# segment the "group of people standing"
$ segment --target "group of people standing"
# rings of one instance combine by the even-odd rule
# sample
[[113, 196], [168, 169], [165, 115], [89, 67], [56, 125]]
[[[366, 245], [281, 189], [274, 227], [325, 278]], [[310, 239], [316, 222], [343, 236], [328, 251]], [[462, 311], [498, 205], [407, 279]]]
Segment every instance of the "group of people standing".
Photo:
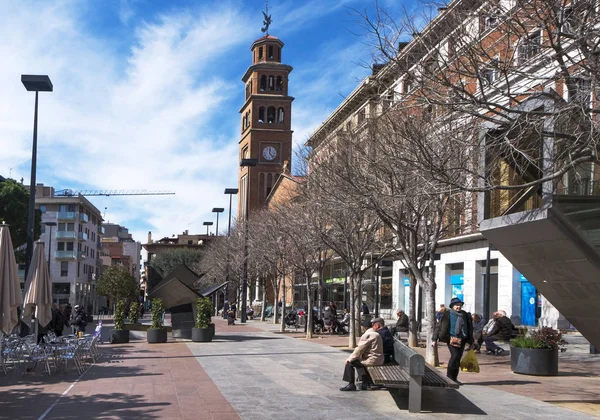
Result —
[[82, 306], [76, 304], [73, 308], [70, 304], [63, 304], [59, 305], [54, 303], [52, 307], [52, 319], [47, 328], [51, 330], [58, 336], [62, 336], [65, 327], [72, 327], [75, 334], [80, 332], [84, 335], [87, 322], [87, 315]]

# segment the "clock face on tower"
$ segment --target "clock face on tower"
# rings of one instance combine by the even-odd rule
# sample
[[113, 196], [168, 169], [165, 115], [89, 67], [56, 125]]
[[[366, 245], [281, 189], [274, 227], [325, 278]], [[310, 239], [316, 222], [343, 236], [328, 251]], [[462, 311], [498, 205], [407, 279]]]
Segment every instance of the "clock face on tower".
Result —
[[266, 160], [271, 161], [273, 161], [277, 156], [277, 152], [275, 148], [271, 146], [268, 146], [263, 149], [263, 156]]

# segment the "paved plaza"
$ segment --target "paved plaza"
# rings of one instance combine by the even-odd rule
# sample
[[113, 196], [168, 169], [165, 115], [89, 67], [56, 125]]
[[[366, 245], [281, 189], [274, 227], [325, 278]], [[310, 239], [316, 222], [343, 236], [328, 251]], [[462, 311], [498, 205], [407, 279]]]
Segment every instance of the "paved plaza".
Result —
[[[482, 372], [478, 374], [461, 373], [459, 379], [466, 384], [458, 390], [425, 391], [423, 397], [423, 414], [408, 414], [406, 395], [385, 390], [343, 393], [339, 391], [344, 361], [348, 354], [344, 347], [348, 337], [326, 336], [308, 341], [300, 337], [301, 333], [278, 333], [272, 324], [250, 321], [245, 325], [228, 326], [220, 319], [215, 319], [217, 333], [213, 343], [194, 343], [187, 341], [171, 341], [166, 344], [148, 345], [145, 340], [135, 339], [125, 345], [101, 345], [102, 359], [80, 376], [73, 371], [52, 375], [10, 373], [4, 377], [0, 372], [0, 419], [65, 419], [86, 418], [117, 419], [124, 418], [147, 419], [329, 419], [446, 418], [588, 419], [598, 412], [588, 408], [597, 404], [600, 387], [599, 370], [600, 356], [573, 351], [570, 356], [561, 356], [561, 375], [552, 379], [515, 375], [510, 372], [509, 358], [482, 355], [480, 359]], [[589, 414], [556, 405], [584, 402]], [[442, 362], [448, 359], [443, 350], [440, 355]]]

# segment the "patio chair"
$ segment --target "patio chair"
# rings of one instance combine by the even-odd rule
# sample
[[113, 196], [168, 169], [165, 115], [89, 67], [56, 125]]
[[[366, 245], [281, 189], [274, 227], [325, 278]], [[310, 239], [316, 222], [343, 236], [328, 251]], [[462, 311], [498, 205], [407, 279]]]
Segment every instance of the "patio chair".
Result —
[[35, 372], [37, 367], [40, 362], [43, 363], [49, 375], [51, 375], [51, 370], [49, 361], [51, 357], [51, 354], [49, 354], [45, 346], [41, 346], [36, 344], [32, 345], [30, 342], [25, 342], [25, 351], [23, 354], [23, 359], [25, 362], [25, 366], [33, 362], [33, 368], [27, 367], [23, 372]]
[[4, 343], [2, 347], [0, 358], [3, 370], [6, 375], [7, 371], [7, 363], [10, 363], [11, 366], [20, 366], [22, 361], [23, 345], [23, 340], [16, 336], [9, 336], [4, 338]]
[[81, 374], [84, 370], [79, 357], [78, 350], [78, 343], [68, 343], [61, 347], [57, 351], [56, 356], [59, 362], [63, 364], [63, 371], [67, 372], [66, 371], [68, 366], [68, 361], [72, 360], [76, 367], [79, 374]]

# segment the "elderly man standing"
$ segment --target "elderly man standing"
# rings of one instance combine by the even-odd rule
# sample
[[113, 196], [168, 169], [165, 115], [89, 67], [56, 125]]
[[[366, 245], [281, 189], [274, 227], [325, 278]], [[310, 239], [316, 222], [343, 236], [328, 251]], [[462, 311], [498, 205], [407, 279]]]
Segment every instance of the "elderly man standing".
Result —
[[378, 366], [384, 363], [383, 343], [381, 337], [377, 331], [385, 325], [385, 321], [381, 318], [375, 318], [372, 323], [372, 328], [369, 328], [361, 337], [358, 345], [350, 356], [346, 361], [343, 380], [350, 383], [344, 387], [340, 388], [340, 391], [354, 391], [357, 389], [355, 383], [355, 369], [357, 369], [362, 379], [360, 390], [368, 390], [369, 377], [364, 367], [367, 366]]

